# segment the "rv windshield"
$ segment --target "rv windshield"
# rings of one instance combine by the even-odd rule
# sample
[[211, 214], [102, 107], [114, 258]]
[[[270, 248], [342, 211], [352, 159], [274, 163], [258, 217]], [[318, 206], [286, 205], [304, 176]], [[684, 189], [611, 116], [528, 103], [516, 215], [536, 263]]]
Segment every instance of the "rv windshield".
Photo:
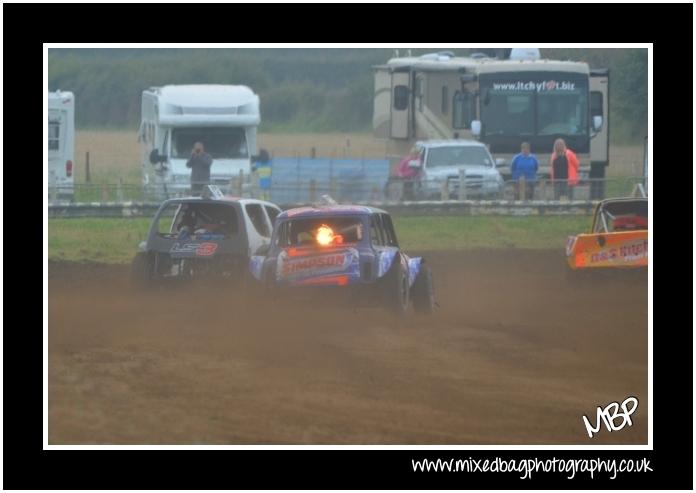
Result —
[[488, 153], [484, 147], [480, 146], [448, 146], [446, 147], [436, 147], [429, 149], [427, 157], [426, 166], [428, 168], [454, 166], [482, 166], [491, 167], [493, 164]]
[[577, 89], [572, 91], [539, 93], [537, 97], [537, 135], [585, 135], [587, 131], [587, 92]]
[[553, 135], [576, 136], [585, 136], [588, 132], [588, 91], [587, 78], [582, 79], [579, 74], [550, 74], [539, 73], [502, 77], [490, 76], [481, 81], [482, 89], [481, 113], [486, 135], [524, 136], [548, 136]]
[[202, 142], [207, 153], [211, 155], [213, 159], [240, 159], [249, 157], [244, 128], [227, 127], [222, 128], [176, 128], [172, 130], [172, 148], [171, 153], [173, 158], [183, 158], [188, 159], [196, 142]]

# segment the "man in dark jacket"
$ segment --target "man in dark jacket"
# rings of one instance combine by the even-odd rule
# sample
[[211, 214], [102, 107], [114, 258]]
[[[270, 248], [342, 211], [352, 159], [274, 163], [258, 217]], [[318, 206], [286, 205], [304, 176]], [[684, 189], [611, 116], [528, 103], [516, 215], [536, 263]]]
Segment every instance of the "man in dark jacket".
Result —
[[211, 156], [205, 152], [203, 144], [200, 142], [195, 142], [193, 150], [190, 158], [185, 165], [191, 169], [191, 193], [194, 195], [200, 195], [205, 185], [209, 184], [210, 178], [210, 170], [213, 160]]

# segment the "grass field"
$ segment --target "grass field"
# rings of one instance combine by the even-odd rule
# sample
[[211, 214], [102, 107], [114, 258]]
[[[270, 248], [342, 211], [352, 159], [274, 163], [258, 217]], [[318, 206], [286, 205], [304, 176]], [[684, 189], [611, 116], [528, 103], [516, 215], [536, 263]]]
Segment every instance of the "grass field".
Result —
[[[137, 138], [136, 131], [92, 130], [80, 130], [76, 132], [75, 157], [75, 183], [85, 183], [85, 153], [89, 151], [92, 183], [116, 183], [120, 177], [125, 184], [139, 184], [141, 180], [141, 150]], [[360, 158], [380, 158], [384, 156], [386, 142], [375, 138], [369, 134], [259, 134], [257, 147], [266, 149], [274, 155], [298, 155], [309, 156], [313, 147], [317, 156]], [[642, 174], [642, 146], [612, 146], [610, 150], [610, 165], [607, 171], [608, 176], [634, 176]]]
[[[434, 250], [501, 249], [515, 248], [534, 249], [563, 249], [567, 235], [583, 231], [589, 226], [589, 218], [585, 216], [515, 217], [477, 216], [438, 216], [434, 217], [395, 217], [395, 225], [401, 246], [407, 251]], [[50, 219], [48, 226], [48, 244], [49, 260], [88, 261], [110, 263], [128, 263], [137, 250], [138, 243], [145, 239], [150, 222], [149, 218], [118, 219], [112, 218], [106, 219], [89, 218], [85, 219]]]

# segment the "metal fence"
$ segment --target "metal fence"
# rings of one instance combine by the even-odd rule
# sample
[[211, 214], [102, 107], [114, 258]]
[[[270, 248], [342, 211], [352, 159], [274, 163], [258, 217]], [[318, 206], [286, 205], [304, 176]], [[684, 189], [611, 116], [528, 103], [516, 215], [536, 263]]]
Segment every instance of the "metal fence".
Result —
[[[343, 173], [337, 172], [332, 176], [318, 173], [301, 176], [274, 176], [269, 188], [262, 188], [257, 180], [235, 178], [229, 182], [216, 183], [225, 194], [244, 197], [260, 198], [281, 204], [303, 204], [316, 202], [323, 195], [327, 194], [341, 203], [397, 203], [418, 201], [485, 200], [556, 201], [561, 200], [588, 201], [611, 197], [631, 196], [639, 184], [646, 186], [645, 177], [621, 177], [601, 179], [586, 179], [573, 186], [559, 180], [540, 179], [535, 182], [522, 182], [506, 181], [501, 188], [490, 188], [480, 180], [463, 177], [429, 182], [425, 181], [410, 182], [391, 178], [386, 173], [381, 176], [371, 176], [352, 171]], [[70, 186], [49, 185], [48, 192], [49, 204], [59, 204], [68, 202], [86, 203], [160, 202], [167, 198], [192, 195], [189, 186], [181, 185], [177, 188], [152, 185], [148, 186], [119, 183], [89, 184], [76, 183]]]

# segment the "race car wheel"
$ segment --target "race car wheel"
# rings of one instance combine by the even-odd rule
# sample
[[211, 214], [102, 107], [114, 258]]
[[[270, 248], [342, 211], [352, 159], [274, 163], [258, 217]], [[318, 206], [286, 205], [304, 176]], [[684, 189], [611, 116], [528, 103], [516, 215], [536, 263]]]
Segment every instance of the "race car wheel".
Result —
[[412, 290], [413, 298], [413, 303], [416, 313], [423, 314], [429, 314], [433, 313], [435, 305], [432, 272], [428, 266], [422, 266], [414, 282]]
[[154, 255], [144, 252], [138, 252], [134, 258], [131, 265], [131, 278], [134, 285], [139, 288], [143, 288], [152, 287], [155, 282], [156, 276], [154, 259]]
[[385, 278], [386, 282], [386, 287], [387, 306], [397, 317], [406, 317], [410, 301], [410, 292], [408, 279], [408, 275], [404, 270], [401, 264], [401, 260], [399, 255], [394, 259], [391, 267]]

